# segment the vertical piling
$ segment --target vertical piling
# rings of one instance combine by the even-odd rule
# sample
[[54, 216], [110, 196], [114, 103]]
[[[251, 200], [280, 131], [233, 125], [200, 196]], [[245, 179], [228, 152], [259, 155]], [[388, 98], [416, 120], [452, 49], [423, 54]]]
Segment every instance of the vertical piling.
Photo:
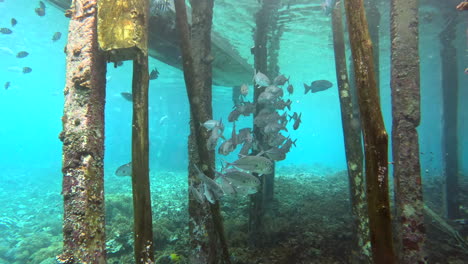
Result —
[[457, 19], [453, 10], [450, 11], [445, 11], [446, 17], [453, 17], [443, 30], [439, 35], [441, 49], [440, 54], [442, 70], [442, 110], [443, 108], [442, 131], [443, 136], [442, 145], [442, 151], [444, 159], [445, 188], [445, 206], [447, 218], [452, 219], [460, 218], [459, 205], [459, 193], [458, 174], [459, 166], [458, 161], [459, 157], [458, 148], [458, 84], [458, 76], [456, 48], [454, 44], [456, 37], [456, 29]]
[[[256, 25], [254, 36], [254, 47], [252, 51], [254, 56], [254, 64], [255, 70], [271, 76], [279, 71], [278, 65], [268, 65], [268, 34], [271, 28], [277, 28], [272, 26], [272, 23], [276, 23], [275, 20], [274, 11], [278, 9], [279, 0], [262, 0], [261, 7], [258, 11], [255, 17]], [[249, 244], [252, 246], [260, 246], [268, 240], [267, 235], [264, 231], [264, 218], [269, 206], [273, 199], [274, 185], [275, 167], [273, 164], [273, 172], [262, 176], [261, 179], [261, 189], [250, 197], [249, 220]], [[258, 144], [264, 150], [269, 148], [261, 129], [254, 124], [253, 134]], [[254, 102], [257, 102], [259, 96], [266, 88], [255, 85], [254, 90]], [[254, 117], [262, 110], [263, 106], [257, 103]], [[270, 57], [270, 62], [277, 62], [277, 54], [272, 53]], [[271, 40], [273, 45], [279, 48], [279, 43], [275, 44], [275, 40]], [[253, 154], [259, 153], [259, 149], [253, 149]], [[269, 70], [273, 71], [270, 74]], [[277, 34], [281, 34], [279, 31]]]
[[399, 263], [427, 263], [424, 247], [426, 236], [424, 221], [424, 209], [419, 152], [419, 144], [417, 128], [420, 123], [420, 76], [418, 38], [418, 0], [391, 0], [391, 80], [392, 102], [392, 139], [394, 170], [395, 194], [397, 222], [399, 255]]
[[360, 121], [359, 116], [354, 115], [354, 104], [348, 78], [345, 50], [343, 25], [341, 11], [341, 4], [333, 9], [332, 16], [332, 22], [336, 72], [338, 84], [340, 104], [346, 155], [350, 190], [350, 197], [354, 222], [354, 229], [356, 232], [355, 246], [351, 257], [350, 262], [355, 263], [372, 263], [372, 255], [370, 247], [369, 221], [368, 217], [364, 175], [363, 174], [363, 156]]
[[64, 92], [65, 98], [64, 113], [62, 118], [63, 130], [59, 136], [63, 144], [63, 161], [62, 165], [63, 179], [62, 193], [64, 198], [63, 238], [64, 240], [63, 253], [57, 258], [60, 263], [87, 263], [106, 264], [104, 204], [104, 177], [103, 168], [104, 146], [104, 118], [106, 67], [104, 56], [99, 51], [97, 39], [97, 5], [96, 0], [76, 0], [66, 14], [70, 18], [68, 40], [66, 48], [67, 65], [66, 82]]
[[[195, 164], [210, 178], [214, 178], [214, 151], [207, 151], [207, 145], [208, 133], [201, 124], [206, 121], [212, 119], [212, 64], [213, 58], [211, 54], [211, 32], [214, 0], [191, 0], [193, 24], [191, 30], [188, 24], [185, 0], [175, 0], [176, 16], [176, 21], [179, 34], [183, 62], [184, 74], [191, 114], [189, 144], [189, 177], [188, 182], [197, 182]], [[207, 201], [200, 203], [189, 193], [189, 226], [191, 251], [189, 259], [190, 263], [205, 263], [209, 264], [222, 263], [230, 264], [230, 259], [221, 215], [219, 201], [212, 205]]]
[[148, 91], [149, 85], [148, 62], [148, 58], [146, 54], [141, 53], [133, 62], [133, 77], [132, 84], [133, 106], [132, 135], [132, 186], [134, 214], [134, 246], [135, 262], [138, 264], [147, 264], [154, 262], [152, 219], [151, 198], [149, 176], [149, 146], [148, 123]]
[[345, 0], [345, 6], [346, 10], [349, 34], [354, 64], [356, 83], [358, 94], [361, 122], [364, 136], [365, 156], [365, 165], [369, 222], [373, 257], [374, 263], [395, 263], [395, 257], [394, 252], [388, 186], [388, 136], [384, 126], [383, 118], [379, 102], [379, 97], [374, 70], [372, 43], [369, 34], [364, 8], [363, 0]]

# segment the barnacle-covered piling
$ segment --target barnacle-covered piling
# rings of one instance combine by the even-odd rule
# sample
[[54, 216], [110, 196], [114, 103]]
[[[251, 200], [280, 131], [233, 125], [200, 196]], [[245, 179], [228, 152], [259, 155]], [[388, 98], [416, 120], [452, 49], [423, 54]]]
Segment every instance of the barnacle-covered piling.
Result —
[[346, 0], [345, 4], [352, 54], [353, 58], [361, 121], [364, 136], [365, 156], [365, 165], [369, 221], [373, 258], [375, 263], [395, 263], [395, 259], [391, 221], [391, 211], [389, 199], [388, 182], [388, 136], [384, 126], [383, 118], [380, 106], [376, 79], [374, 69], [372, 42], [369, 35], [363, 0]]
[[366, 195], [365, 183], [363, 171], [363, 157], [360, 120], [359, 116], [354, 114], [355, 102], [354, 93], [352, 93], [348, 78], [345, 49], [344, 34], [342, 17], [341, 12], [341, 5], [337, 5], [333, 10], [332, 15], [332, 20], [336, 73], [338, 85], [345, 147], [347, 162], [348, 174], [350, 190], [350, 197], [354, 222], [355, 234], [356, 234], [353, 254], [350, 259], [350, 263], [372, 263], [372, 254], [370, 248], [369, 219], [368, 219]]
[[106, 70], [105, 59], [98, 49], [97, 32], [97, 0], [76, 0], [67, 14], [71, 19], [69, 26], [68, 43], [66, 49], [67, 63], [66, 84], [64, 92], [65, 97], [64, 114], [62, 119], [63, 129], [59, 137], [63, 143], [63, 163], [62, 167], [63, 177], [62, 193], [64, 198], [64, 209], [63, 232], [64, 245], [63, 252], [57, 259], [62, 263], [94, 263], [101, 264], [106, 263], [105, 228], [104, 213], [103, 158], [104, 154], [104, 115], [105, 93], [105, 78]]
[[[211, 54], [211, 32], [214, 0], [194, 0], [190, 1], [192, 9], [192, 21], [196, 21], [189, 30], [185, 0], [175, 0], [176, 16], [177, 27], [179, 32], [184, 71], [184, 75], [191, 113], [189, 144], [189, 177], [188, 182], [197, 182], [195, 164], [207, 177], [214, 178], [214, 151], [208, 151], [206, 147], [208, 136], [207, 131], [200, 125], [207, 120], [212, 120], [212, 64], [213, 58]], [[219, 202], [212, 204], [206, 201], [200, 204], [190, 192], [189, 197], [189, 228], [191, 245], [190, 263], [205, 263], [209, 264], [222, 263], [230, 263], [230, 259], [227, 246]]]
[[421, 114], [420, 107], [420, 78], [418, 30], [418, 0], [391, 0], [391, 80], [392, 102], [392, 145], [393, 153], [395, 192], [399, 255], [399, 263], [424, 263], [428, 260], [424, 249], [426, 237], [426, 233], [424, 221], [424, 207], [419, 152], [419, 140], [417, 128], [420, 123]]

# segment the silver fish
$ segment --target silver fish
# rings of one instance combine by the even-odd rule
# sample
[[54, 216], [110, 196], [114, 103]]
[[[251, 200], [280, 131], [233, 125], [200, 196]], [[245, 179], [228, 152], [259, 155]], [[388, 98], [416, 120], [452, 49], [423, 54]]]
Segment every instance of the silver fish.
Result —
[[265, 91], [261, 93], [258, 98], [258, 103], [261, 104], [273, 104], [276, 98], [278, 97], [273, 94]]
[[220, 183], [220, 187], [221, 187], [225, 195], [232, 195], [236, 194], [236, 191], [234, 186], [221, 174], [220, 178], [219, 176], [218, 178]]
[[239, 155], [239, 159], [240, 158], [244, 156], [247, 156], [249, 154], [249, 150], [252, 148], [253, 144], [253, 140], [249, 141], [245, 141], [238, 155]]
[[[245, 156], [231, 163], [227, 163], [228, 166], [234, 166], [243, 170], [245, 170], [254, 173], [264, 174], [268, 174], [273, 172], [273, 165], [272, 161], [267, 158], [258, 155], [256, 156]], [[259, 153], [262, 154], [264, 153]]]
[[244, 128], [240, 129], [238, 134], [237, 135], [237, 143], [240, 144], [241, 142], [245, 142], [248, 139], [252, 137], [251, 134], [251, 128]]
[[277, 97], [282, 97], [284, 94], [283, 89], [278, 87], [274, 85], [272, 85], [268, 86], [265, 90], [265, 92], [271, 93], [273, 95]]
[[248, 102], [243, 102], [242, 104], [237, 106], [236, 109], [239, 113], [245, 116], [249, 116], [251, 114], [255, 112], [256, 105], [254, 103]]
[[238, 169], [228, 169], [223, 175], [231, 184], [237, 187], [243, 186], [244, 187], [256, 187], [260, 186], [260, 181], [258, 178], [251, 174], [237, 170]]
[[286, 158], [286, 154], [284, 151], [277, 147], [272, 147], [272, 148], [266, 151], [265, 152], [268, 157], [272, 160], [279, 161], [283, 160]]
[[286, 124], [273, 123], [269, 123], [264, 127], [263, 132], [266, 134], [275, 134], [282, 130], [288, 132], [287, 127], [286, 129]]
[[254, 81], [258, 86], [262, 86], [264, 87], [269, 86], [271, 82], [270, 81], [268, 77], [264, 74], [259, 71], [254, 74]]
[[216, 127], [221, 127], [222, 125], [222, 119], [218, 120], [220, 121], [214, 120], [208, 120], [203, 123], [203, 125], [207, 130], [208, 131], [209, 131], [215, 128]]
[[296, 146], [295, 144], [297, 140], [297, 139], [293, 141], [292, 141], [289, 137], [283, 145], [282, 145], [280, 149], [285, 153], [288, 153], [289, 152], [291, 147], [292, 147], [292, 145]]
[[218, 154], [225, 155], [225, 156], [230, 154], [235, 148], [233, 143], [232, 143], [231, 139], [230, 139], [223, 142], [218, 149]]
[[274, 103], [274, 107], [275, 109], [284, 110], [285, 106], [286, 108], [287, 106], [288, 110], [291, 110], [291, 106], [292, 102], [289, 98], [287, 101], [281, 100], [277, 101]]
[[241, 113], [238, 109], [234, 109], [233, 112], [232, 110], [228, 117], [228, 121], [231, 122], [237, 121], [239, 117], [241, 114]]
[[287, 82], [289, 82], [289, 78], [287, 78], [282, 74], [278, 76], [274, 79], [273, 83], [276, 85], [280, 85], [281, 86], [283, 85]]
[[267, 142], [269, 146], [273, 147], [277, 147], [281, 145], [287, 138], [283, 135], [279, 133], [280, 134], [273, 135], [268, 138]]
[[200, 179], [205, 185], [205, 190], [204, 192], [206, 197], [206, 195], [207, 191], [212, 193], [217, 200], [223, 196], [223, 192], [220, 186], [212, 179], [207, 176], [194, 164], [194, 168], [196, 169], [197, 173], [196, 175], [198, 179]]
[[207, 149], [210, 151], [215, 149], [219, 138], [223, 136], [222, 135], [219, 129], [217, 127], [211, 130], [211, 134], [207, 141]]
[[201, 193], [197, 188], [192, 185], [190, 185], [189, 188], [189, 190], [192, 195], [192, 197], [194, 197], [196, 201], [200, 203], [201, 204], [205, 203], [204, 202], [204, 199], [202, 194]]
[[115, 175], [118, 176], [132, 176], [132, 164], [130, 161], [129, 163], [122, 165], [115, 171]]

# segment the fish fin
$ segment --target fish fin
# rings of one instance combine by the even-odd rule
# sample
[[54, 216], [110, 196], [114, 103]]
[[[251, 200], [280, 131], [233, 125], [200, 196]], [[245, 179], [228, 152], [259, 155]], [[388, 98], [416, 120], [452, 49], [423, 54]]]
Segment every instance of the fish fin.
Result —
[[266, 151], [262, 150], [255, 156], [263, 156], [261, 155], [265, 154], [265, 152]]

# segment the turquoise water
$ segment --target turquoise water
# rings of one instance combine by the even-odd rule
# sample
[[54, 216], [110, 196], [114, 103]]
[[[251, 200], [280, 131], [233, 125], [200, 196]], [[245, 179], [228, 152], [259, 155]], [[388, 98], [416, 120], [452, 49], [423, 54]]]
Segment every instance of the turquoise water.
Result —
[[[61, 164], [62, 144], [57, 137], [62, 128], [61, 118], [63, 111], [63, 89], [65, 82], [65, 55], [63, 50], [67, 40], [68, 20], [62, 12], [47, 2], [47, 15], [41, 18], [34, 13], [37, 1], [17, 0], [0, 1], [0, 26], [13, 29], [12, 35], [0, 35], [0, 201], [0, 260], [34, 263], [38, 255], [53, 257], [61, 241], [62, 196], [61, 191]], [[320, 0], [298, 1], [291, 11], [283, 7], [283, 16], [291, 19], [282, 37], [279, 61], [281, 72], [290, 77], [296, 92], [291, 96], [293, 111], [303, 113], [301, 127], [296, 131], [290, 129], [290, 137], [297, 140], [297, 147], [293, 147], [286, 160], [277, 163], [279, 169], [299, 168], [323, 176], [346, 169], [341, 121], [332, 44], [330, 18], [308, 8], [320, 6]], [[150, 82], [150, 170], [155, 188], [168, 193], [160, 199], [187, 194], [174, 188], [183, 188], [187, 166], [187, 144], [189, 116], [188, 103], [182, 71], [150, 57], [150, 69], [157, 68], [160, 73], [159, 78]], [[433, 22], [420, 23], [421, 87], [421, 124], [419, 128], [421, 157], [421, 166], [425, 177], [440, 176], [443, 170], [441, 77], [438, 33], [445, 23], [445, 19], [435, 15]], [[130, 178], [118, 178], [113, 174], [117, 167], [131, 160], [131, 103], [122, 98], [120, 93], [131, 91], [132, 64], [127, 61], [122, 67], [114, 68], [112, 64], [108, 64], [106, 105], [105, 152], [106, 193], [118, 195], [131, 193]], [[231, 42], [245, 60], [252, 64], [250, 49], [253, 44], [251, 29], [254, 25], [253, 15], [258, 8], [257, 1], [242, 0], [235, 4], [227, 0], [215, 2], [214, 29]], [[380, 33], [381, 103], [387, 130], [390, 136], [391, 130], [389, 28], [388, 3], [383, 3], [378, 7], [383, 12]], [[465, 55], [458, 60], [460, 89], [459, 102], [459, 133], [460, 171], [462, 175], [468, 175], [467, 107], [464, 103], [468, 95], [468, 77], [462, 70], [467, 67], [466, 38], [458, 37], [455, 44]], [[233, 126], [226, 121], [232, 105], [231, 87], [213, 86], [214, 119], [224, 118], [228, 136]], [[333, 88], [316, 94], [303, 95], [303, 83], [325, 78], [334, 84]], [[238, 129], [252, 125], [252, 118], [241, 117], [236, 124]], [[168, 179], [177, 174], [177, 184], [157, 182], [156, 174]], [[467, 15], [461, 15], [458, 31], [461, 37], [465, 33]], [[424, 6], [420, 9], [421, 15], [437, 11], [434, 7]], [[218, 160], [236, 160], [237, 151], [226, 157], [222, 156]], [[57, 31], [62, 33], [61, 39], [54, 43], [51, 36]], [[25, 58], [15, 58], [18, 51], [26, 51], [30, 54]], [[31, 67], [33, 72], [26, 74], [20, 73], [23, 67]], [[167, 214], [180, 211], [179, 205], [175, 205]], [[12, 28], [9, 20], [14, 17], [19, 23]], [[9, 81], [11, 85], [8, 90], [3, 89], [3, 84]], [[38, 251], [56, 245], [49, 251]], [[249, 101], [253, 95], [250, 89]]]

